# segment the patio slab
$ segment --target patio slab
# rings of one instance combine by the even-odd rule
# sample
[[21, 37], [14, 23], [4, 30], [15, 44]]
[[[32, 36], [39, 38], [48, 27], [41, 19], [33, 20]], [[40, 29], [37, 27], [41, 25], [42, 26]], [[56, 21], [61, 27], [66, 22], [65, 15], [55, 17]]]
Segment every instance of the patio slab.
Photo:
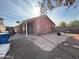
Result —
[[51, 51], [53, 49], [59, 44], [65, 41], [66, 41], [69, 36], [65, 35], [56, 36], [58, 35], [55, 33], [51, 34], [48, 34], [39, 36], [35, 35], [30, 35], [29, 34], [28, 39], [41, 48], [46, 51]]

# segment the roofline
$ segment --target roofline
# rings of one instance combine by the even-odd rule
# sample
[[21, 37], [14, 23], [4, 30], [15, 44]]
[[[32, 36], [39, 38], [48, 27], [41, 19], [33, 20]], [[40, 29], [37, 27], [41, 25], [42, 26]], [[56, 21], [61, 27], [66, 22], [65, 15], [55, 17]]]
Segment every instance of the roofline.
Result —
[[47, 15], [43, 15], [41, 16], [35, 17], [24, 20], [19, 24], [22, 24], [32, 20], [33, 19], [35, 19], [39, 17], [44, 17], [45, 16], [47, 18], [55, 25], [55, 24]]

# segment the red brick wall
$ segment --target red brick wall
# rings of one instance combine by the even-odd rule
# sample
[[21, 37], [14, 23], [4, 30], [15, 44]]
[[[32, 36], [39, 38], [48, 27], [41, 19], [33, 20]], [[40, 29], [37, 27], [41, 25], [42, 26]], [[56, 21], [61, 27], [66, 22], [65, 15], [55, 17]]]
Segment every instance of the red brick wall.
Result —
[[[44, 34], [52, 32], [54, 28], [54, 25], [48, 18], [44, 17], [39, 17], [37, 18], [36, 18], [32, 21], [30, 21], [32, 26], [34, 27], [32, 27], [33, 29], [33, 34]], [[18, 31], [22, 32], [25, 32], [26, 31], [26, 27], [25, 24], [23, 24], [20, 26], [20, 30]], [[23, 25], [25, 28], [23, 30]], [[28, 23], [28, 22], [27, 21], [27, 23]]]
[[43, 34], [52, 32], [54, 27], [54, 23], [53, 25], [52, 22], [49, 20], [45, 18], [40, 18], [36, 19], [34, 28], [34, 32], [32, 33], [37, 34]]
[[18, 32], [21, 33], [25, 32], [26, 30], [26, 24], [22, 24], [18, 26], [20, 27], [19, 28]]

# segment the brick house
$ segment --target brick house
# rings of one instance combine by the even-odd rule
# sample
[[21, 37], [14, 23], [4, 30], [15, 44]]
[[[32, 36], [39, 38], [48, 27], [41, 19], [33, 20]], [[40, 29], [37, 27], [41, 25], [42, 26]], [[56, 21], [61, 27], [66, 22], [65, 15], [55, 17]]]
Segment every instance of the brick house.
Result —
[[54, 30], [55, 24], [55, 23], [50, 20], [48, 16], [44, 15], [45, 16], [41, 16], [33, 18], [32, 18], [25, 20], [20, 24], [19, 28], [20, 30], [18, 31], [23, 32], [29, 34], [43, 34], [50, 33]]

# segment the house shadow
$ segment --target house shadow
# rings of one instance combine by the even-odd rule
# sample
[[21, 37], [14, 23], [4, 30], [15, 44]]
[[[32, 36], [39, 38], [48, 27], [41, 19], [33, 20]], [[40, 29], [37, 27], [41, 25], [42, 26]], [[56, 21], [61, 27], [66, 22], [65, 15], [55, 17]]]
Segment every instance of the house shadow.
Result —
[[[71, 46], [75, 44], [79, 44], [79, 41], [77, 41], [70, 37], [71, 38], [67, 38], [67, 40], [63, 42], [54, 48], [53, 47], [52, 51], [48, 52], [50, 51], [45, 51], [36, 45], [32, 42], [26, 39], [22, 39], [12, 40], [11, 42], [11, 46], [9, 51], [5, 57], [4, 59], [79, 59], [79, 49], [71, 47]], [[68, 44], [70, 45], [67, 45]], [[8, 56], [10, 57], [7, 57]]]
[[68, 37], [70, 38], [66, 38], [68, 39], [60, 44], [57, 45], [59, 46], [56, 46], [53, 50], [48, 53], [48, 59], [79, 59], [79, 49], [75, 47], [72, 46], [75, 45], [79, 46], [79, 41], [72, 38], [73, 37]]
[[48, 52], [43, 50], [32, 42], [26, 39], [19, 39], [15, 40], [12, 40], [11, 43], [10, 49], [8, 53], [7, 54], [4, 59], [47, 59]]

